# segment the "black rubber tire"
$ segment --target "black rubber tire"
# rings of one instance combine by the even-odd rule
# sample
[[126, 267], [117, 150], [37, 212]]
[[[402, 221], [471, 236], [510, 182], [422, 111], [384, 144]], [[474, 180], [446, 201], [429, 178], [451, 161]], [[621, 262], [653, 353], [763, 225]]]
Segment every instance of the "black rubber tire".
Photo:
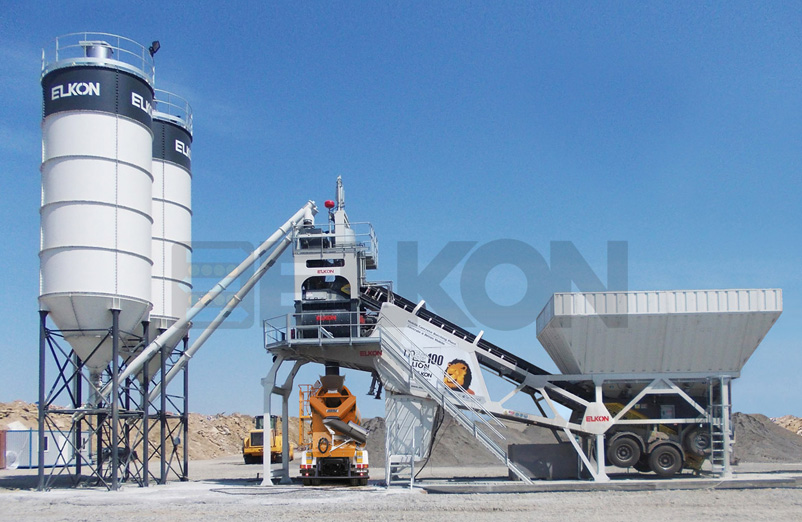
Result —
[[362, 486], [367, 486], [368, 484], [368, 478], [362, 478], [360, 479], [359, 480], [359, 485]]
[[642, 455], [641, 459], [633, 465], [634, 469], [638, 471], [643, 473], [651, 471], [648, 461], [645, 455]]
[[682, 457], [680, 452], [677, 448], [670, 444], [661, 444], [653, 449], [649, 455], [649, 466], [653, 472], [662, 477], [671, 477], [681, 470], [682, 466]]
[[311, 486], [312, 484], [312, 479], [307, 478], [303, 478], [302, 481], [303, 486]]
[[621, 468], [628, 468], [637, 464], [641, 457], [641, 449], [639, 443], [631, 437], [627, 436], [621, 436], [613, 441], [609, 446], [607, 450], [609, 463]]
[[701, 428], [695, 428], [687, 433], [685, 437], [685, 449], [690, 453], [699, 457], [705, 457], [710, 454], [711, 445], [712, 445], [711, 435], [709, 429]]

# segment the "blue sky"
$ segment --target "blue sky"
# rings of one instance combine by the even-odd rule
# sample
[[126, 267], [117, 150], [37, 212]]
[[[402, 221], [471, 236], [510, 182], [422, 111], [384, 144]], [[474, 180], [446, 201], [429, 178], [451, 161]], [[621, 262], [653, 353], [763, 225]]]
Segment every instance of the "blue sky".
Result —
[[[608, 240], [627, 241], [629, 289], [782, 287], [785, 312], [745, 368], [734, 389], [735, 409], [771, 415], [802, 414], [799, 403], [802, 325], [802, 212], [800, 205], [802, 153], [802, 6], [792, 2], [290, 2], [108, 3], [1, 2], [0, 145], [3, 187], [1, 263], [5, 272], [1, 313], [6, 327], [0, 346], [0, 401], [37, 399], [37, 320], [41, 122], [40, 55], [56, 36], [77, 31], [113, 32], [146, 44], [160, 39], [155, 86], [184, 96], [194, 107], [193, 182], [193, 237], [198, 261], [238, 262], [243, 255], [234, 242], [259, 243], [306, 201], [332, 199], [336, 175], [344, 176], [350, 219], [374, 223], [382, 255], [374, 280], [398, 280], [398, 241], [417, 241], [421, 270], [451, 241], [474, 241], [477, 247], [499, 239], [521, 240], [549, 259], [550, 241], [572, 241], [604, 283]], [[283, 314], [281, 292], [290, 292], [287, 266], [270, 272], [247, 311], [233, 317], [238, 327], [219, 331], [192, 362], [190, 410], [206, 413], [261, 411], [260, 380], [271, 363], [262, 348], [261, 319]], [[511, 331], [497, 331], [474, 320], [474, 330], [486, 329], [486, 338], [553, 371], [554, 367], [535, 338], [534, 324]], [[524, 275], [511, 265], [501, 265], [489, 276], [487, 292], [500, 303], [513, 303], [523, 295]], [[460, 264], [441, 284], [464, 313], [468, 313], [459, 290]], [[382, 402], [365, 399], [360, 406], [366, 416], [382, 414]], [[367, 378], [353, 374], [348, 381], [357, 393], [367, 392]], [[313, 381], [317, 369], [309, 368], [296, 382]], [[195, 289], [206, 290], [214, 280], [200, 277]]]

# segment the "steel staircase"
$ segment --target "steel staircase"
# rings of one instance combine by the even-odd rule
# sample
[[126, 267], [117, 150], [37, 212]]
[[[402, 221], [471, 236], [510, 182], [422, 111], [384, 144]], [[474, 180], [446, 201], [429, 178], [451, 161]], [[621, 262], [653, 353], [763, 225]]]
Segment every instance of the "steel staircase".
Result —
[[[412, 365], [414, 355], [425, 356], [408, 338], [405, 343], [413, 349], [405, 348], [398, 336], [402, 335], [399, 330], [392, 331], [388, 328], [381, 327], [380, 334], [383, 356], [387, 356], [393, 362], [396, 367], [403, 368], [409, 379], [408, 385], [412, 388], [417, 387], [423, 390], [429, 397], [435, 401], [464, 428], [468, 431], [478, 440], [514, 474], [527, 485], [532, 483], [528, 475], [510, 460], [506, 452], [500, 447], [478, 425], [482, 424], [499, 438], [504, 439], [503, 435], [491, 425], [491, 421], [502, 427], [504, 425], [482, 406], [482, 404], [469, 394], [452, 389], [446, 385], [442, 378], [434, 379], [434, 384], [420, 374], [419, 370]], [[476, 413], [476, 420], [466, 414], [466, 410]]]
[[712, 472], [722, 476], [727, 476], [731, 474], [730, 459], [732, 438], [731, 421], [731, 406], [729, 402], [728, 386], [720, 379], [711, 379], [708, 384], [709, 388], [709, 408], [711, 444], [710, 460]]

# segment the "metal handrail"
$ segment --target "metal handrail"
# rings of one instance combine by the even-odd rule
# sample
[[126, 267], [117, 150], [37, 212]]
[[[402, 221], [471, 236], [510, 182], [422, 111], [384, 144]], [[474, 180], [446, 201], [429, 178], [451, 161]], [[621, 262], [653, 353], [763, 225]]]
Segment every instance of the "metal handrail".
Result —
[[[483, 414], [490, 418], [499, 426], [504, 427], [504, 424], [500, 421], [475, 397], [470, 394], [449, 375], [444, 370], [441, 376], [436, 374], [436, 376], [434, 388], [440, 392], [439, 388], [444, 388], [446, 392], [466, 409], [474, 412]], [[419, 349], [411, 339], [402, 333], [401, 335], [410, 343], [410, 351], [425, 360], [427, 355]], [[383, 340], [388, 337], [396, 344], [395, 349], [402, 344], [390, 334], [387, 328], [380, 328], [379, 334]], [[484, 424], [500, 438], [506, 440], [504, 436], [494, 428], [490, 424], [485, 417], [478, 415], [478, 420]], [[456, 386], [457, 390], [445, 384], [445, 379], [449, 380]], [[470, 406], [464, 399], [469, 398]], [[396, 328], [399, 332], [402, 330]], [[410, 364], [415, 371], [414, 367]]]
[[[305, 233], [303, 228], [297, 229], [293, 235], [293, 253], [301, 252], [306, 253], [318, 251], [322, 252], [335, 251], [353, 251], [354, 249], [364, 251], [367, 256], [374, 258], [378, 264], [378, 241], [372, 224], [367, 222], [350, 223], [347, 232], [337, 234], [334, 223], [329, 224], [329, 230], [318, 234]], [[300, 239], [321, 239], [320, 246], [310, 247], [300, 247]], [[335, 240], [326, 242], [328, 246], [324, 246], [324, 239]], [[322, 227], [326, 225], [317, 225]]]
[[[331, 323], [322, 318], [327, 315], [325, 310], [287, 314], [263, 320], [264, 339], [266, 347], [272, 344], [286, 342], [290, 344], [297, 342], [305, 342], [326, 341], [332, 339], [343, 341], [369, 337], [377, 324], [364, 323], [360, 322], [360, 317], [365, 313], [360, 311], [347, 312], [341, 311], [331, 311], [341, 317], [347, 313], [351, 319], [346, 322]], [[334, 336], [328, 331], [332, 328], [348, 329], [349, 335], [339, 336]], [[302, 317], [315, 317], [316, 324], [303, 324]], [[316, 331], [317, 335], [313, 337], [305, 337], [299, 333], [311, 331]], [[356, 335], [351, 334], [356, 331]]]
[[158, 115], [174, 121], [192, 133], [193, 125], [193, 116], [192, 109], [187, 100], [180, 96], [164, 90], [158, 89], [154, 89], [154, 116]]
[[[510, 459], [506, 452], [502, 449], [469, 418], [452, 402], [446, 399], [445, 395], [439, 392], [438, 386], [444, 387], [451, 398], [455, 398], [462, 403], [458, 395], [441, 381], [436, 381], [438, 385], [434, 385], [422, 376], [419, 380], [422, 386], [433, 399], [439, 399], [439, 403], [466, 428], [470, 430], [475, 438], [481, 442], [500, 459], [504, 461], [505, 465], [526, 484], [531, 484], [529, 477], [514, 463]], [[401, 364], [407, 364], [411, 375], [418, 372], [410, 362], [405, 360], [402, 348], [398, 346], [398, 342], [384, 327], [380, 327], [379, 333], [382, 340], [383, 352], [389, 354]], [[503, 440], [505, 438], [488, 424], [480, 415], [478, 419], [482, 421]], [[498, 421], [491, 413], [490, 417]]]
[[[54, 47], [42, 51], [42, 76], [53, 70], [67, 66], [84, 64], [89, 65], [109, 65], [122, 68], [143, 77], [152, 85], [155, 77], [155, 68], [153, 59], [148, 48], [131, 39], [110, 33], [94, 32], [77, 32], [56, 37]], [[92, 57], [85, 55], [89, 43], [94, 43], [105, 46], [112, 50], [114, 58], [100, 57]]]

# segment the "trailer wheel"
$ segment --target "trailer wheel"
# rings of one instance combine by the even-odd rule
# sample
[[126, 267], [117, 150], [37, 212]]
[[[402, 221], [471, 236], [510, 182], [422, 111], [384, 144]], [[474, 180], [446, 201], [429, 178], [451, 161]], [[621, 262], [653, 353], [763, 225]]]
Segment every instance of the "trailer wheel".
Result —
[[661, 444], [652, 450], [649, 456], [649, 464], [651, 469], [658, 475], [664, 477], [670, 477], [679, 472], [682, 466], [682, 458], [680, 452], [673, 445], [667, 444]]
[[636, 471], [640, 472], [650, 472], [650, 467], [648, 462], [648, 458], [646, 455], [642, 455], [640, 460], [636, 462], [633, 466]]
[[709, 429], [699, 428], [695, 428], [686, 435], [685, 440], [685, 446], [687, 451], [699, 457], [705, 457], [710, 453], [711, 443], [711, 435]]
[[613, 441], [609, 446], [608, 451], [608, 457], [610, 462], [614, 465], [623, 468], [628, 468], [633, 466], [641, 459], [641, 448], [637, 441], [628, 436], [621, 436]]

